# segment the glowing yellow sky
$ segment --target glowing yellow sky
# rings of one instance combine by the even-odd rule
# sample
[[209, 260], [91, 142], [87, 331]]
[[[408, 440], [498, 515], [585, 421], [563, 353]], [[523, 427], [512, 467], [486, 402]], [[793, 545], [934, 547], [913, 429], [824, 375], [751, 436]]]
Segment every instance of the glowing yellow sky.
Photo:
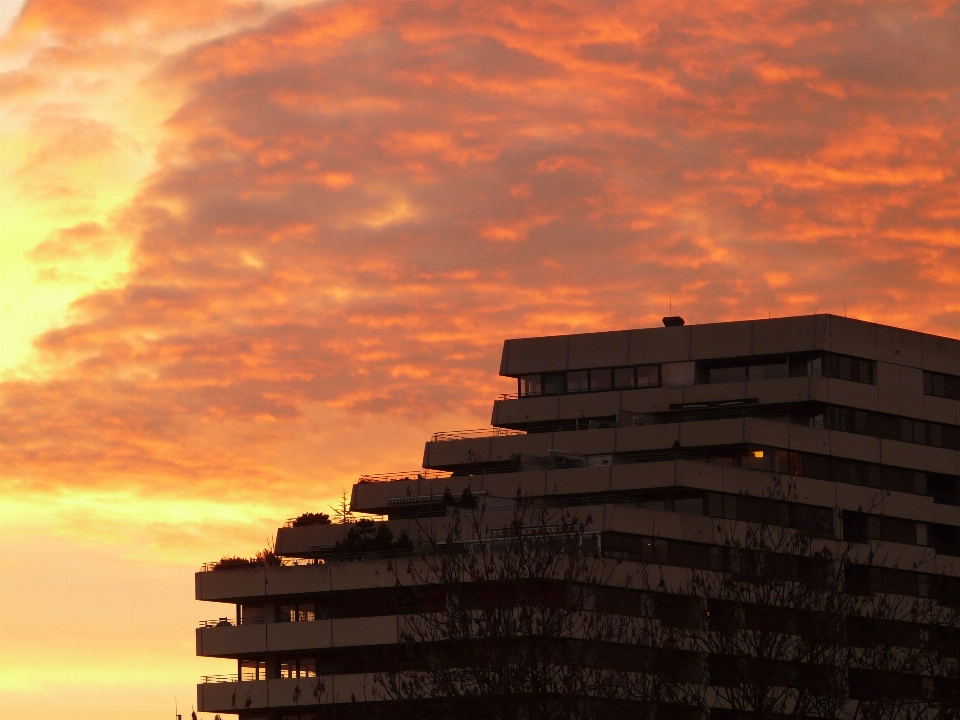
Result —
[[14, 718], [169, 717], [174, 697], [189, 709], [198, 675], [223, 671], [223, 663], [192, 658], [195, 622], [223, 611], [192, 602], [192, 573], [202, 561], [260, 550], [287, 516], [326, 508], [360, 474], [416, 468], [432, 431], [486, 425], [493, 397], [513, 386], [496, 375], [504, 337], [652, 326], [672, 307], [691, 323], [829, 311], [960, 337], [960, 45], [960, 9], [948, 0], [856, 4], [766, 3], [408, 3], [127, 0], [38, 0], [28, 4], [0, 42], [0, 450], [2, 454], [0, 664], [0, 716]]

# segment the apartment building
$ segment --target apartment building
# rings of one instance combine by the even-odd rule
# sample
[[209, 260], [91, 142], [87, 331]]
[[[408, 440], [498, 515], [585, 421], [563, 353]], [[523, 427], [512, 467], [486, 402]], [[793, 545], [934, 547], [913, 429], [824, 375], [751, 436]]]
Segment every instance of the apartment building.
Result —
[[[227, 604], [197, 630], [197, 655], [236, 660], [235, 675], [205, 678], [198, 688], [198, 709], [253, 720], [300, 720], [351, 714], [396, 718], [400, 710], [377, 689], [377, 675], [403, 667], [404, 575], [397, 572], [398, 558], [416, 562], [432, 549], [423, 531], [442, 535], [467, 497], [486, 508], [485, 521], [469, 542], [493, 542], [513, 520], [517, 495], [590, 518], [591, 551], [622, 570], [645, 564], [678, 584], [692, 572], [729, 572], [737, 549], [722, 545], [723, 529], [759, 522], [790, 528], [837, 553], [854, 551], [845, 579], [851, 592], [935, 599], [948, 609], [960, 607], [960, 341], [836, 316], [811, 316], [685, 326], [680, 318], [664, 318], [664, 327], [505, 341], [499, 374], [516, 379], [517, 391], [493, 402], [491, 429], [436, 433], [425, 445], [421, 471], [364, 477], [352, 488], [351, 511], [374, 522], [355, 525], [291, 522], [277, 531], [276, 556], [262, 564], [212, 563], [196, 575], [196, 599]], [[960, 634], [948, 627], [939, 629], [939, 656], [960, 655]], [[921, 693], [952, 692], [949, 680], [916, 678]], [[704, 685], [724, 683], [722, 663], [707, 668]], [[789, 496], [769, 493], [776, 480], [788, 480]], [[879, 676], [857, 680], [864, 687], [897, 680]]]

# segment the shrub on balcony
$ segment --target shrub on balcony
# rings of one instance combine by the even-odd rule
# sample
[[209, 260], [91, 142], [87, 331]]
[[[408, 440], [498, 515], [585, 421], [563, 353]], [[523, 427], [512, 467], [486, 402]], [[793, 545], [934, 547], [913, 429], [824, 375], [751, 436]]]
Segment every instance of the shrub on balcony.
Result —
[[297, 517], [292, 524], [295, 527], [322, 525], [328, 525], [332, 524], [330, 516], [325, 513], [312, 513], [308, 512]]
[[386, 524], [367, 519], [362, 519], [352, 524], [344, 539], [335, 543], [336, 550], [346, 553], [395, 550], [412, 548], [413, 544], [406, 532], [402, 532], [399, 537], [395, 539], [391, 530]]
[[213, 570], [216, 571], [220, 570], [241, 569], [245, 568], [281, 565], [281, 560], [272, 550], [265, 548], [252, 558], [243, 558], [238, 556], [230, 557], [224, 557], [214, 565]]

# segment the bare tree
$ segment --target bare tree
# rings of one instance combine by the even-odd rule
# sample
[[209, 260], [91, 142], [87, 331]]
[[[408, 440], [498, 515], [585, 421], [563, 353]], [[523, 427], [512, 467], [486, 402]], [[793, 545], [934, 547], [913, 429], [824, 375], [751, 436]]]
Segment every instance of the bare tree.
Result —
[[[764, 495], [744, 503], [754, 510], [750, 520], [718, 521], [719, 540], [709, 562], [668, 586], [661, 566], [651, 562], [625, 563], [605, 558], [589, 515], [581, 521], [570, 509], [550, 509], [549, 503], [517, 497], [505, 527], [488, 527], [488, 509], [464, 493], [442, 539], [421, 527], [421, 555], [394, 567], [400, 598], [401, 667], [376, 677], [377, 693], [420, 717], [449, 717], [476, 712], [495, 720], [626, 717], [835, 718], [839, 720], [954, 720], [958, 719], [960, 624], [957, 601], [911, 568], [892, 567], [863, 544], [835, 541], [832, 528], [794, 522], [796, 487], [777, 475]], [[863, 581], [878, 575], [907, 578], [915, 590]]]
[[956, 636], [958, 611], [935, 592], [906, 594], [860, 587], [855, 578], [880, 571], [881, 558], [854, 543], [830, 542], [786, 525], [787, 504], [795, 498], [795, 486], [775, 475], [755, 522], [718, 522], [722, 567], [695, 571], [685, 592], [705, 600], [708, 624], [690, 633], [690, 642], [707, 657], [711, 688], [710, 706], [728, 709], [737, 715], [823, 717], [857, 720], [955, 717], [956, 707], [957, 658], [960, 646], [949, 648], [949, 638]]
[[427, 531], [421, 533], [429, 552], [397, 569], [398, 584], [406, 591], [405, 607], [401, 607], [401, 640], [405, 649], [406, 667], [398, 672], [381, 674], [377, 679], [383, 698], [417, 702], [419, 715], [427, 705], [440, 715], [483, 706], [483, 716], [498, 720], [603, 718], [613, 716], [646, 717], [658, 706], [692, 705], [686, 696], [700, 684], [700, 663], [671, 661], [670, 654], [683, 658], [684, 637], [677, 629], [657, 618], [638, 587], [649, 585], [644, 577], [615, 578], [617, 564], [600, 558], [597, 532], [592, 532], [589, 516], [582, 521], [569, 510], [555, 510], [518, 496], [507, 526], [488, 528], [486, 506], [455, 509], [447, 536], [440, 540]]

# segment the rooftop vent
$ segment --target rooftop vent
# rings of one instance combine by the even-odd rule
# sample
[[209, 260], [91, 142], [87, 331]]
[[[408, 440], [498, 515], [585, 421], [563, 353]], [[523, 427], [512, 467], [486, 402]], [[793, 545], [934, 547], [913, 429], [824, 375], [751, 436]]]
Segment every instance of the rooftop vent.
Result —
[[677, 316], [671, 316], [667, 317], [663, 317], [662, 320], [664, 327], [677, 327], [682, 326], [686, 323], [683, 317]]

